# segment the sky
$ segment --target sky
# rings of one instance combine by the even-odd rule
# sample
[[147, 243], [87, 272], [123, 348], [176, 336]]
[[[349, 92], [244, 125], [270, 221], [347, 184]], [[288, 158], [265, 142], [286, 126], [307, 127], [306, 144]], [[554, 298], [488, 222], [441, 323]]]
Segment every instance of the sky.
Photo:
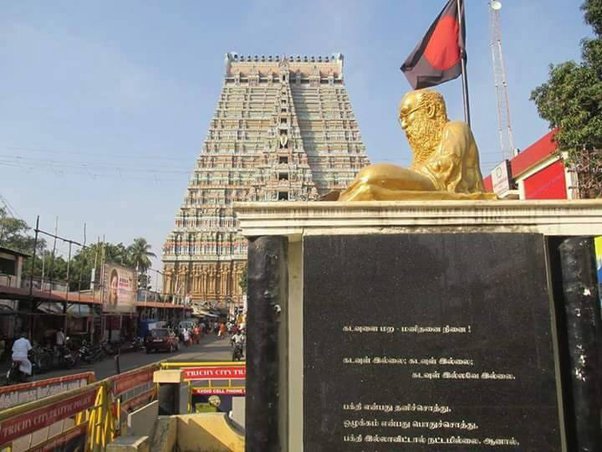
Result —
[[[0, 2], [0, 206], [6, 202], [13, 213], [33, 226], [39, 214], [41, 228], [65, 237], [83, 242], [85, 223], [87, 243], [100, 239], [128, 244], [136, 237], [145, 237], [158, 255], [175, 219], [216, 106], [223, 81], [225, 52], [234, 51], [241, 55], [295, 55], [324, 56], [341, 51], [345, 56], [344, 78], [370, 161], [408, 165], [411, 152], [395, 117], [400, 98], [410, 87], [399, 68], [443, 7], [445, 0], [231, 0], [227, 2], [196, 0], [71, 0]], [[502, 0], [501, 26], [514, 144], [523, 150], [548, 131], [548, 124], [539, 118], [529, 92], [547, 79], [549, 65], [580, 57], [579, 41], [592, 33], [584, 23], [579, 0]], [[502, 159], [498, 137], [497, 111], [491, 59], [488, 0], [466, 0], [468, 75], [473, 131], [480, 149], [484, 176]], [[450, 119], [463, 119], [460, 79], [437, 87], [446, 97]]]

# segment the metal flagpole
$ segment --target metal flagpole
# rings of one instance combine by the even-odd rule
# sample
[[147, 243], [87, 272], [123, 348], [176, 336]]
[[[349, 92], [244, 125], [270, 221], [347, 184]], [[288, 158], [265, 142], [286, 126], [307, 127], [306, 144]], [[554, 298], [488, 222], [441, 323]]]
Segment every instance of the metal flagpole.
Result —
[[[468, 84], [466, 66], [466, 54], [465, 49], [462, 49], [461, 61], [462, 83], [464, 110], [465, 121], [469, 126], [471, 126]], [[461, 36], [464, 25], [464, 0], [456, 0], [457, 4], [459, 21], [459, 36]]]

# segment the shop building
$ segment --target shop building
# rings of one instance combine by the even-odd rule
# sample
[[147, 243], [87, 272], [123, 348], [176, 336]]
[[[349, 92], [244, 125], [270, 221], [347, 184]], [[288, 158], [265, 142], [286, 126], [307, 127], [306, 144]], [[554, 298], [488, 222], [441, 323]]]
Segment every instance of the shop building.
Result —
[[500, 198], [511, 199], [526, 199], [530, 200], [545, 199], [578, 199], [577, 179], [576, 174], [568, 169], [563, 162], [562, 157], [554, 140], [555, 131], [551, 131], [525, 149], [519, 152], [510, 160], [505, 160], [495, 167], [491, 173], [484, 180], [485, 190], [497, 193]]

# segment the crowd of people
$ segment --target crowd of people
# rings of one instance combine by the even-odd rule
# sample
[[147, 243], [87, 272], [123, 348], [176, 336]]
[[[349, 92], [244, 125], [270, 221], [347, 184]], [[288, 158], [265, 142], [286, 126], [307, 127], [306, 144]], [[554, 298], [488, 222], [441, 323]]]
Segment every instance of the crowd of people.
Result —
[[216, 335], [220, 339], [225, 339], [230, 337], [230, 343], [233, 349], [232, 356], [232, 360], [240, 360], [244, 358], [244, 350], [246, 339], [244, 327], [244, 323], [238, 323], [234, 321], [223, 322], [213, 321], [209, 322], [201, 321], [201, 322], [188, 325], [180, 325], [178, 333], [180, 341], [186, 346], [199, 343], [202, 336], [212, 334]]
[[[229, 321], [208, 321], [202, 320], [199, 322], [191, 321], [182, 322], [176, 327], [170, 326], [172, 330], [179, 336], [179, 340], [183, 345], [188, 346], [195, 344], [199, 344], [202, 337], [208, 335], [214, 334], [220, 341], [229, 337], [233, 352], [233, 360], [238, 360], [243, 359], [246, 339], [245, 330], [245, 324], [233, 320]], [[0, 337], [0, 354], [4, 353], [9, 354], [13, 363], [13, 367], [18, 367], [19, 371], [26, 377], [32, 375], [32, 363], [29, 356], [33, 347], [25, 332], [17, 335], [16, 339], [10, 344], [2, 337]], [[68, 339], [62, 329], [56, 330], [54, 348], [60, 350], [66, 347]]]

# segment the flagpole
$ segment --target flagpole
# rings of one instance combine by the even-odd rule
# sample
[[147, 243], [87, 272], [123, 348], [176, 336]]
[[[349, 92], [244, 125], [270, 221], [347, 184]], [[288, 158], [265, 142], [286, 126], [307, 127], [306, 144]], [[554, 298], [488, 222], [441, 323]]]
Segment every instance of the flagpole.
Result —
[[[461, 62], [462, 86], [464, 108], [464, 112], [465, 122], [471, 127], [470, 109], [468, 88], [468, 84], [466, 66], [466, 54], [465, 49], [462, 49]], [[459, 21], [459, 36], [462, 37], [462, 32], [464, 25], [464, 0], [456, 0], [457, 4]]]

